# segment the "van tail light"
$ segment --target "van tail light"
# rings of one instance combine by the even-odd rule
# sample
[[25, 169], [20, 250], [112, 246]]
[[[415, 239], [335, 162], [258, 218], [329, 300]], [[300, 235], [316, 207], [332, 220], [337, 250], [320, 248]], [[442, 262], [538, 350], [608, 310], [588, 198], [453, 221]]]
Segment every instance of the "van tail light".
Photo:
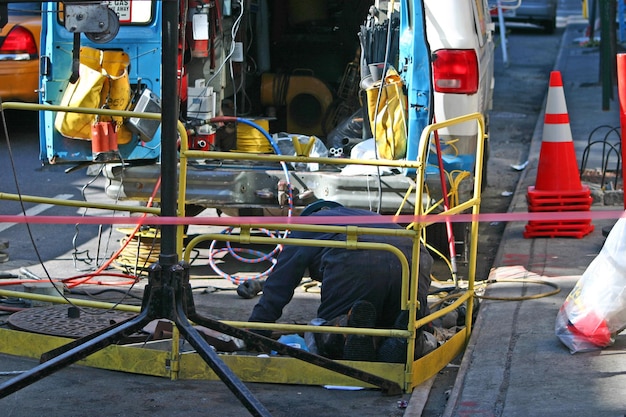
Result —
[[[38, 53], [37, 50], [37, 46], [34, 37], [30, 31], [20, 26], [16, 26], [8, 33], [4, 40], [0, 41], [0, 55], [11, 55], [13, 60], [26, 60], [36, 58]], [[5, 58], [0, 58], [0, 60]]]
[[476, 54], [473, 49], [467, 50], [442, 49], [433, 53], [433, 70], [434, 88], [436, 92], [443, 93], [474, 94], [478, 91], [479, 77], [478, 62]]

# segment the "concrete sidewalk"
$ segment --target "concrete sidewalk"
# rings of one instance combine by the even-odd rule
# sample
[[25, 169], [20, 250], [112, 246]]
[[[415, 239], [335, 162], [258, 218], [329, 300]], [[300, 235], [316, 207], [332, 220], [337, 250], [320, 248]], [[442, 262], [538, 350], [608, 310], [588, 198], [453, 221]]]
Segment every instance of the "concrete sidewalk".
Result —
[[[526, 222], [512, 222], [507, 224], [491, 277], [505, 282], [488, 285], [485, 295], [499, 299], [482, 300], [478, 319], [444, 414], [450, 416], [623, 416], [626, 409], [626, 397], [621, 394], [626, 382], [626, 335], [620, 335], [613, 346], [600, 351], [572, 354], [555, 336], [554, 329], [557, 312], [574, 285], [601, 249], [604, 242], [603, 229], [610, 229], [616, 219], [596, 220], [594, 232], [582, 238], [542, 238], [524, 239], [523, 234]], [[561, 72], [576, 152], [579, 161], [591, 133], [595, 128], [606, 125], [619, 128], [619, 104], [616, 90], [610, 111], [602, 111], [602, 88], [599, 82], [599, 47], [580, 46], [579, 40], [585, 36], [586, 22], [578, 18], [565, 29], [555, 69]], [[535, 184], [543, 129], [543, 113], [539, 119], [532, 142], [528, 166], [519, 184], [509, 211], [513, 213], [528, 213], [526, 198], [527, 187]], [[621, 211], [623, 207], [623, 193], [599, 193], [591, 211]], [[598, 168], [600, 154], [594, 149], [587, 168]], [[561, 290], [558, 294], [545, 297], [541, 295], [554, 290], [553, 285]], [[545, 280], [553, 286], [529, 282], [523, 279]]]

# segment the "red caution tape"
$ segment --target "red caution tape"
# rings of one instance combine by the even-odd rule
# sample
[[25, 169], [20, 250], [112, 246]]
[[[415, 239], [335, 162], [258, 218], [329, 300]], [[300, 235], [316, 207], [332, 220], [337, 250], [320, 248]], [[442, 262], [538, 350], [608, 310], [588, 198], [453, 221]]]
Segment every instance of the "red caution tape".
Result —
[[[0, 215], [0, 223], [33, 224], [112, 224], [189, 225], [203, 225], [226, 226], [269, 224], [306, 224], [329, 225], [346, 225], [346, 216], [316, 216], [294, 217], [279, 216], [213, 217], [151, 217], [147, 219], [143, 217], [120, 217], [98, 216], [91, 217], [81, 216], [46, 216]], [[406, 224], [414, 222], [419, 223], [468, 222], [476, 221], [481, 222], [510, 222], [584, 220], [600, 220], [617, 219], [626, 217], [626, 211], [620, 210], [603, 210], [599, 211], [530, 212], [498, 213], [442, 215], [430, 215], [416, 216], [412, 215], [350, 216], [350, 224], [380, 224], [393, 223]]]

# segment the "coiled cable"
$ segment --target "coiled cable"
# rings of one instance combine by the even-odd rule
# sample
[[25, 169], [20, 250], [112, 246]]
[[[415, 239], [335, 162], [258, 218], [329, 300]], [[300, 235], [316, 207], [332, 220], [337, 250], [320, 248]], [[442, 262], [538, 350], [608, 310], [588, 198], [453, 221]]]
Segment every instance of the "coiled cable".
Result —
[[[237, 285], [250, 280], [259, 280], [269, 275], [273, 269], [276, 263], [275, 255], [282, 251], [282, 244], [277, 244], [273, 250], [267, 254], [256, 250], [245, 248], [235, 248], [227, 241], [225, 248], [215, 248], [217, 241], [213, 240], [209, 248], [209, 264], [215, 273]], [[217, 255], [226, 251], [238, 261], [249, 263], [260, 263], [264, 261], [271, 261], [271, 266], [264, 271], [252, 276], [248, 276], [228, 274], [218, 267], [215, 260]], [[210, 119], [210, 123], [231, 123], [233, 122], [245, 124], [257, 130], [261, 136], [265, 138], [273, 150], [277, 155], [281, 155], [280, 149], [269, 133], [260, 125], [250, 120], [238, 117], [228, 116], [221, 116]], [[289, 171], [285, 162], [281, 161], [280, 163], [285, 176], [288, 200], [288, 217], [291, 217], [293, 212], [293, 191], [290, 179]], [[232, 234], [234, 228], [230, 227], [223, 230], [221, 233], [226, 234]], [[272, 237], [278, 236], [270, 231], [261, 228], [262, 232]], [[240, 256], [238, 253], [246, 253], [256, 257], [250, 258]], [[282, 234], [282, 237], [287, 237], [289, 230], [285, 230]]]

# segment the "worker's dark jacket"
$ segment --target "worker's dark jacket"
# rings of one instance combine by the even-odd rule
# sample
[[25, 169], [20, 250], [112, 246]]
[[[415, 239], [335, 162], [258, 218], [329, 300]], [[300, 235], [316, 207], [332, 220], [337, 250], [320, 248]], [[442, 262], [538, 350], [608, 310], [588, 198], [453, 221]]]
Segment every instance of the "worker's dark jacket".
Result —
[[[353, 250], [324, 247], [310, 247], [286, 245], [279, 256], [274, 269], [267, 279], [260, 299], [248, 320], [254, 322], [274, 322], [281, 317], [283, 309], [292, 299], [294, 293], [308, 267], [311, 278], [321, 282], [321, 304], [318, 310], [318, 317], [330, 320], [348, 312], [355, 301], [364, 299], [373, 303], [377, 311], [378, 320], [377, 327], [384, 328], [392, 327], [400, 311], [401, 303], [401, 267], [398, 258], [392, 252], [377, 250]], [[427, 314], [427, 296], [430, 285], [430, 273], [433, 260], [425, 248], [421, 246], [420, 257], [418, 297], [421, 307], [418, 318]], [[412, 240], [405, 238], [385, 236], [359, 235], [359, 241], [388, 243], [400, 249], [411, 263]], [[378, 216], [370, 211], [340, 207], [316, 212], [311, 216]], [[313, 232], [297, 232], [293, 231], [289, 238], [323, 239], [328, 240], [345, 240], [345, 235], [341, 234]], [[394, 224], [361, 224], [365, 227], [401, 228]]]

